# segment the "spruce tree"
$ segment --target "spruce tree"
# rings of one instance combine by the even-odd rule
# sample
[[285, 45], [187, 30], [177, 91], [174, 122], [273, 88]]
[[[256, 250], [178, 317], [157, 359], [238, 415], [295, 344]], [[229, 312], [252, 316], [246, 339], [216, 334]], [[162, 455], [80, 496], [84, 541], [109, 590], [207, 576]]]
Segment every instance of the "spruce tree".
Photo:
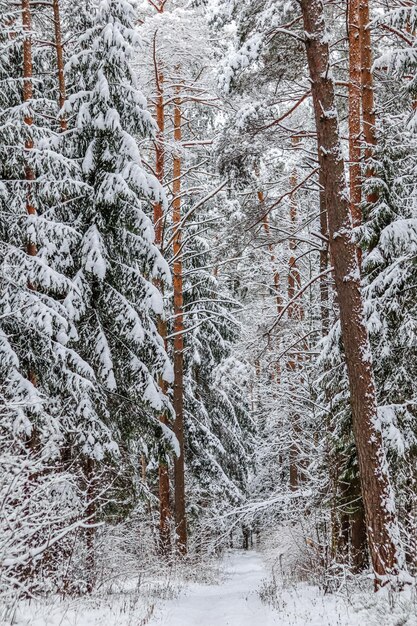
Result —
[[242, 388], [248, 389], [250, 371], [248, 366], [232, 355], [232, 350], [240, 338], [240, 326], [238, 320], [239, 304], [221, 284], [210, 268], [211, 257], [208, 243], [198, 231], [198, 227], [194, 225], [188, 229], [186, 239], [188, 243], [184, 258], [185, 277], [184, 288], [185, 334], [185, 381], [186, 457], [190, 495], [190, 508], [197, 507], [203, 522], [205, 509], [213, 511], [222, 500], [222, 508], [242, 503], [246, 497], [254, 442], [255, 428], [250, 415], [246, 394], [241, 393]]
[[[4, 537], [11, 575], [31, 587], [38, 585], [46, 535], [50, 537], [49, 545], [53, 546], [58, 535], [61, 539], [86, 512], [77, 492], [76, 468], [68, 468], [68, 449], [76, 445], [89, 434], [86, 419], [87, 405], [93, 408], [97, 402], [94, 372], [70, 345], [77, 335], [64, 299], [74, 290], [70, 274], [73, 267], [72, 251], [79, 242], [78, 233], [63, 215], [63, 199], [80, 192], [74, 163], [61, 154], [59, 142], [53, 128], [57, 113], [57, 103], [45, 95], [41, 61], [32, 33], [18, 11], [11, 12], [1, 5], [0, 66], [0, 213], [0, 248], [2, 273], [0, 279], [0, 364], [2, 384], [1, 454], [12, 473], [11, 482], [2, 482], [2, 487], [15, 484], [15, 505], [21, 516], [11, 518], [10, 500], [5, 496], [6, 520]], [[103, 445], [111, 448], [114, 444], [107, 428], [98, 421], [96, 427]], [[45, 578], [53, 573], [56, 563], [49, 550], [47, 570], [41, 574]], [[54, 497], [58, 492], [69, 495], [67, 501]], [[13, 474], [20, 463], [24, 469], [21, 475]], [[24, 68], [28, 58], [32, 60], [29, 73]], [[28, 521], [26, 532], [17, 529], [26, 523], [25, 514]], [[37, 573], [32, 565], [36, 555]]]
[[[155, 324], [156, 315], [162, 314], [162, 296], [152, 282], [155, 278], [169, 282], [169, 270], [154, 244], [154, 230], [148, 214], [151, 202], [165, 202], [160, 185], [143, 167], [138, 143], [145, 138], [153, 137], [155, 130], [131, 62], [139, 42], [133, 27], [136, 16], [132, 5], [128, 0], [103, 0], [99, 4], [92, 26], [80, 35], [76, 50], [66, 66], [69, 96], [64, 109], [69, 121], [67, 150], [81, 165], [81, 179], [87, 190], [77, 200], [75, 225], [81, 235], [74, 281], [75, 289], [65, 303], [73, 312], [79, 336], [77, 347], [95, 372], [106, 401], [103, 417], [128, 457], [133, 453], [138, 462], [144, 439], [152, 446], [156, 438], [161, 440], [161, 427], [156, 418], [161, 411], [171, 411], [169, 401], [160, 391], [157, 382], [160, 375], [171, 382], [172, 370]], [[163, 435], [173, 444], [172, 432], [165, 428]]]

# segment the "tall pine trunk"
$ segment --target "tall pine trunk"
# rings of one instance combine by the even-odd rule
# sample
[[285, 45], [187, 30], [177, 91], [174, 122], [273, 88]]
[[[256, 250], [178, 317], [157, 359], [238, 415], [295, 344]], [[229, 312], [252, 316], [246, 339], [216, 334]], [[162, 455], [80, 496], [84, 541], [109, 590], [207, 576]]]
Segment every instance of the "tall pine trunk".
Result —
[[330, 297], [329, 280], [325, 272], [327, 272], [329, 265], [328, 221], [327, 218], [327, 212], [323, 176], [320, 170], [319, 177], [319, 184], [320, 188], [319, 197], [320, 223], [321, 244], [319, 265], [320, 263], [320, 313], [322, 333], [323, 338], [327, 335], [330, 329]]
[[[22, 0], [22, 24], [25, 35], [23, 42], [23, 89], [22, 98], [24, 103], [29, 103], [33, 97], [33, 72], [32, 49], [32, 24], [30, 4], [30, 0]], [[33, 183], [35, 179], [35, 173], [26, 158], [25, 163], [26, 195], [26, 211], [28, 215], [36, 215], [36, 208], [33, 201]], [[28, 137], [25, 142], [25, 150], [27, 156], [34, 147], [31, 131], [33, 123], [33, 118], [31, 113], [27, 112], [24, 118], [24, 121], [28, 129]], [[37, 248], [36, 243], [29, 239], [26, 243], [26, 251], [29, 256], [37, 256]], [[30, 367], [27, 376], [30, 381], [33, 385], [37, 385], [37, 379], [36, 372]], [[32, 432], [30, 444], [35, 447], [36, 438], [36, 434]], [[28, 288], [34, 290], [35, 286], [28, 280]]]
[[335, 100], [334, 85], [330, 68], [329, 47], [321, 0], [301, 0], [307, 57], [310, 75], [318, 141], [319, 163], [323, 173], [323, 181], [327, 208], [331, 254], [334, 267], [334, 276], [340, 312], [341, 327], [349, 379], [352, 411], [353, 429], [356, 445], [368, 533], [368, 540], [375, 577], [378, 582], [388, 575], [397, 575], [404, 564], [399, 544], [399, 532], [381, 434], [377, 419], [376, 393], [371, 361], [369, 340], [364, 315], [360, 286], [360, 279], [356, 248], [352, 241], [352, 223], [346, 185]]
[[[280, 278], [277, 266], [276, 258], [270, 232], [269, 215], [266, 213], [262, 219], [263, 228], [268, 242], [268, 248], [270, 260], [272, 268], [273, 278], [273, 290], [274, 288], [278, 316], [282, 311], [282, 298], [280, 292]], [[265, 197], [264, 192], [261, 190], [257, 192], [258, 199], [261, 206], [261, 211], [264, 211]]]
[[[33, 73], [32, 50], [32, 42], [31, 35], [32, 25], [30, 5], [30, 0], [22, 0], [22, 23], [25, 34], [23, 44], [23, 103], [29, 103], [33, 97]], [[33, 201], [33, 182], [35, 178], [35, 174], [30, 164], [26, 161], [25, 170], [25, 177], [27, 182], [26, 197], [26, 210], [29, 215], [36, 215], [36, 210]], [[25, 143], [25, 148], [27, 155], [34, 148], [33, 141], [31, 134], [30, 128], [33, 124], [33, 118], [30, 112], [27, 112], [24, 119], [25, 123], [28, 128], [28, 137]], [[26, 249], [29, 256], [37, 256], [37, 248], [34, 242], [28, 240]], [[33, 284], [29, 286], [33, 289]]]
[[349, 62], [349, 90], [348, 94], [349, 102], [349, 153], [350, 203], [353, 225], [356, 226], [360, 225], [362, 220], [361, 203], [361, 163], [360, 165], [361, 153], [360, 139], [361, 131], [361, 54], [359, 20], [359, 4], [360, 0], [349, 0], [348, 13]]
[[[300, 415], [293, 409], [290, 416], [291, 428], [291, 442], [289, 454], [289, 469], [290, 489], [293, 491], [298, 490], [302, 476], [300, 460], [300, 440], [301, 434]], [[295, 254], [297, 245], [295, 237], [290, 237], [289, 242], [290, 255], [288, 271], [288, 298], [289, 302], [294, 299], [296, 292], [300, 290], [301, 286], [301, 278]], [[290, 197], [290, 222], [292, 231], [296, 231], [297, 211], [297, 199], [295, 193], [292, 193]], [[288, 309], [288, 316], [289, 320], [299, 320], [301, 316], [301, 305], [298, 303], [292, 303]], [[289, 358], [287, 364], [287, 369], [293, 374], [300, 369], [299, 359], [297, 355], [290, 352]], [[297, 171], [295, 166], [290, 177], [290, 189], [295, 191], [298, 181]], [[292, 384], [290, 390], [294, 395], [297, 390]], [[298, 143], [298, 139], [293, 139], [294, 144]]]
[[[349, 152], [350, 208], [354, 228], [362, 223], [361, 150], [361, 134], [362, 128], [361, 119], [362, 99], [361, 76], [361, 43], [362, 39], [360, 25], [360, 0], [349, 0], [348, 15], [349, 63]], [[354, 512], [350, 514], [350, 532], [349, 536], [353, 569], [360, 572], [367, 565], [366, 552], [366, 525], [359, 482], [352, 479], [348, 491], [348, 495], [354, 503], [349, 505], [349, 509], [354, 508]], [[360, 247], [357, 251], [359, 265], [361, 265], [362, 257]]]
[[[170, 486], [169, 468], [167, 456], [165, 452], [161, 452], [159, 463], [159, 511], [160, 515], [159, 524], [159, 532], [160, 548], [162, 553], [167, 554], [171, 547], [170, 524], [171, 517]], [[165, 139], [164, 135], [165, 127], [164, 79], [164, 77], [160, 68], [155, 62], [155, 79], [157, 91], [156, 106], [156, 120], [158, 129], [155, 149], [156, 151], [156, 176], [162, 186], [165, 173]], [[155, 242], [162, 253], [163, 247], [163, 222], [164, 218], [162, 202], [156, 202], [154, 208]], [[166, 344], [167, 326], [165, 321], [161, 316], [158, 321], [158, 330], [160, 335]], [[161, 378], [159, 383], [161, 389], [165, 394], [167, 391], [167, 383]], [[168, 426], [168, 419], [165, 414], [161, 414], [160, 421], [164, 424]], [[158, 286], [162, 289], [162, 284]]]
[[184, 408], [184, 382], [183, 378], [184, 362], [184, 333], [183, 310], [183, 279], [181, 205], [181, 165], [180, 144], [182, 137], [182, 124], [181, 101], [178, 94], [174, 102], [174, 139], [176, 143], [173, 166], [173, 252], [174, 256], [173, 269], [174, 313], [173, 333], [174, 357], [174, 379], [173, 402], [175, 413], [174, 431], [179, 444], [179, 456], [175, 457], [174, 462], [175, 497], [175, 522], [177, 537], [177, 546], [179, 554], [185, 554], [187, 550], [187, 530], [185, 504], [185, 483]]
[[[59, 94], [59, 102], [60, 110], [64, 106], [66, 98], [66, 89], [64, 69], [64, 60], [62, 36], [62, 29], [60, 15], [60, 9], [59, 0], [53, 0], [53, 17], [54, 25], [55, 45], [56, 51], [57, 71]], [[61, 131], [67, 130], [67, 122], [63, 114], [60, 112], [60, 125]]]
[[[262, 219], [262, 223], [267, 241], [269, 256], [271, 264], [273, 283], [272, 281], [278, 316], [281, 314], [283, 306], [280, 288], [280, 277], [277, 266], [277, 261], [271, 237], [269, 218], [269, 214], [265, 213]], [[262, 213], [265, 209], [265, 193], [260, 189], [257, 194]], [[279, 385], [281, 378], [281, 366], [278, 359], [275, 365], [275, 372], [274, 377]], [[276, 346], [277, 350], [280, 346]]]
[[[369, 8], [369, 0], [360, 0], [359, 11], [360, 49], [362, 109], [363, 123], [364, 151], [366, 174], [367, 178], [372, 178], [374, 174], [374, 169], [371, 162], [375, 147], [377, 143], [376, 132], [376, 118], [375, 111], [373, 77], [371, 72], [372, 64], [372, 53]], [[375, 203], [379, 195], [375, 192], [370, 192], [367, 197], [367, 201], [371, 203]]]

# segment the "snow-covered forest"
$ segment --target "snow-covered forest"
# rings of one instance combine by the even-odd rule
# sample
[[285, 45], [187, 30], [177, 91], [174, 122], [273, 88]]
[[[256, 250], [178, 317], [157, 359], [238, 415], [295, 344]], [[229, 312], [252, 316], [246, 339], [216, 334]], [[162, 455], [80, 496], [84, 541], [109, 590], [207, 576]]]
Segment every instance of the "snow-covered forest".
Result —
[[411, 0], [0, 0], [0, 624], [49, 625], [292, 626], [417, 626], [417, 5]]

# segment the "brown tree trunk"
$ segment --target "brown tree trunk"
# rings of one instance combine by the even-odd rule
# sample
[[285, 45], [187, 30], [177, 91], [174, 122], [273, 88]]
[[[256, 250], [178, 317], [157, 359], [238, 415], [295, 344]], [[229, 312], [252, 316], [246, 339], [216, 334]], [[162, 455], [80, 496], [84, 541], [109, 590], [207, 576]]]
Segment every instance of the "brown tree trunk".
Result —
[[174, 432], [178, 440], [180, 452], [179, 456], [174, 458], [175, 502], [175, 521], [177, 536], [177, 546], [179, 554], [184, 555], [187, 550], [187, 529], [185, 505], [184, 415], [183, 404], [184, 385], [183, 383], [184, 349], [183, 296], [182, 238], [181, 215], [181, 157], [177, 150], [182, 138], [182, 124], [181, 101], [177, 93], [174, 103], [174, 139], [176, 143], [173, 166], [173, 250], [174, 258], [173, 269], [174, 315], [173, 331], [174, 337], [174, 377], [173, 404], [176, 415], [174, 425]]
[[331, 74], [328, 42], [321, 0], [301, 0], [307, 57], [310, 75], [318, 141], [319, 164], [322, 169], [328, 216], [330, 243], [340, 315], [341, 327], [349, 379], [352, 411], [353, 430], [356, 444], [371, 558], [376, 580], [386, 575], [397, 574], [404, 564], [396, 539], [399, 535], [396, 514], [393, 508], [393, 496], [386, 464], [381, 433], [376, 424], [377, 420], [376, 394], [370, 354], [370, 347], [364, 315], [356, 250], [352, 240], [352, 223], [346, 191], [346, 184], [335, 102], [334, 85]]
[[[362, 106], [364, 146], [364, 152], [366, 171], [366, 176], [371, 179], [374, 175], [374, 170], [371, 161], [377, 143], [376, 132], [376, 122], [373, 79], [371, 70], [372, 66], [372, 54], [369, 9], [369, 0], [359, 0], [359, 17], [360, 39], [361, 74]], [[375, 203], [378, 198], [378, 194], [374, 192], [367, 195], [368, 202]]]
[[[97, 522], [96, 518], [95, 483], [94, 461], [90, 458], [86, 458], [84, 463], [85, 467], [86, 492], [87, 504], [86, 512], [88, 520], [88, 524], [92, 525]], [[85, 529], [86, 549], [86, 574], [87, 592], [91, 593], [94, 588], [96, 576], [95, 565], [95, 543], [96, 529], [94, 525]]]
[[[57, 66], [57, 72], [59, 92], [59, 105], [61, 110], [64, 105], [66, 98], [66, 90], [64, 70], [64, 61], [62, 37], [62, 32], [60, 14], [60, 9], [59, 0], [53, 0], [53, 6], [55, 42]], [[61, 131], [67, 130], [67, 122], [62, 112], [60, 115], [60, 125]]]
[[366, 526], [365, 515], [362, 498], [360, 484], [357, 479], [352, 479], [350, 487], [350, 493], [353, 503], [353, 511], [350, 516], [350, 525], [351, 555], [352, 569], [356, 574], [362, 571], [368, 566], [367, 549], [367, 545]]
[[[25, 35], [23, 42], [23, 91], [22, 96], [23, 102], [29, 102], [33, 97], [33, 73], [32, 50], [32, 41], [31, 36], [32, 24], [30, 6], [30, 0], [22, 0], [22, 24]], [[33, 182], [35, 179], [35, 173], [26, 159], [25, 170], [25, 178], [27, 182], [26, 191], [26, 210], [28, 215], [36, 215], [36, 210], [33, 200]], [[28, 155], [34, 146], [30, 128], [33, 124], [33, 119], [30, 113], [25, 115], [24, 121], [28, 129], [28, 137], [25, 142], [25, 150]], [[37, 247], [35, 243], [29, 240], [26, 244], [26, 251], [29, 256], [37, 256]], [[30, 368], [27, 374], [28, 379], [33, 385], [37, 386], [37, 379], [35, 371]], [[31, 446], [36, 440], [36, 435], [34, 432], [31, 437]], [[35, 286], [28, 280], [28, 288], [34, 290]]]
[[[31, 32], [32, 28], [31, 21], [30, 0], [22, 0], [22, 23], [25, 34], [23, 45], [23, 102], [29, 102], [33, 96], [33, 76], [32, 47]], [[35, 174], [30, 165], [26, 162], [25, 171], [25, 177], [27, 182], [26, 199], [26, 210], [29, 215], [36, 215], [36, 209], [33, 203], [32, 192], [32, 184], [35, 178]], [[30, 131], [33, 121], [31, 114], [26, 114], [24, 121], [28, 127], [29, 133], [29, 137], [25, 143], [25, 148], [27, 152], [33, 149], [33, 142]], [[31, 256], [36, 256], [37, 252], [37, 248], [34, 242], [29, 241], [27, 244], [27, 254]], [[28, 286], [33, 289], [33, 284]]]
[[330, 304], [329, 295], [330, 297], [329, 280], [325, 273], [328, 269], [329, 263], [328, 225], [327, 218], [327, 211], [325, 197], [324, 182], [322, 170], [320, 170], [319, 177], [320, 192], [319, 193], [320, 227], [320, 233], [322, 237], [321, 241], [320, 258], [320, 272], [321, 276], [320, 283], [321, 324], [322, 328], [322, 336], [325, 337], [328, 333], [330, 329], [330, 312], [329, 308]]
[[[280, 276], [277, 267], [276, 258], [270, 232], [269, 216], [267, 212], [263, 217], [262, 222], [263, 227], [268, 243], [268, 249], [271, 265], [273, 281], [273, 289], [276, 302], [277, 314], [280, 315], [282, 311], [283, 305], [280, 290]], [[261, 207], [261, 211], [264, 212], [265, 196], [263, 190], [258, 190], [257, 195]], [[278, 359], [275, 365], [276, 381], [279, 385], [281, 377], [281, 365]]]
[[349, 0], [348, 9], [349, 66], [349, 146], [350, 200], [350, 204], [353, 226], [355, 227], [361, 224], [362, 220], [361, 201], [361, 166], [360, 162], [361, 154], [360, 138], [361, 132], [361, 53], [359, 23], [359, 4], [360, 0]]
[[[291, 411], [290, 419], [291, 423], [291, 442], [289, 454], [289, 468], [290, 488], [293, 492], [298, 489], [302, 478], [300, 463], [300, 440], [301, 434], [300, 417], [295, 411]], [[301, 278], [295, 255], [297, 246], [295, 237], [290, 237], [289, 241], [290, 255], [288, 273], [288, 298], [290, 302], [295, 297], [296, 291], [299, 291], [301, 287]], [[297, 212], [297, 199], [294, 192], [290, 197], [290, 217], [291, 229], [296, 230]], [[302, 316], [302, 309], [299, 302], [290, 305], [288, 309], [288, 320], [300, 320]], [[300, 369], [300, 364], [298, 356], [290, 353], [287, 365], [289, 372], [293, 373]], [[290, 177], [290, 188], [295, 191], [298, 181], [297, 170], [294, 168]], [[293, 384], [290, 391], [295, 394], [296, 390]], [[298, 143], [298, 138], [293, 138], [293, 144]]]
[[[157, 93], [156, 104], [156, 120], [158, 129], [155, 147], [156, 165], [155, 171], [158, 181], [163, 184], [165, 169], [165, 140], [164, 136], [165, 128], [164, 82], [164, 76], [157, 64], [155, 67], [155, 73]], [[162, 204], [159, 202], [154, 204], [154, 215], [155, 239], [158, 246], [162, 251], [163, 241], [163, 223], [164, 217]]]
[[[280, 279], [278, 271], [276, 267], [276, 259], [272, 242], [271, 241], [270, 232], [269, 217], [267, 213], [262, 220], [263, 228], [267, 238], [268, 242], [268, 248], [273, 274], [273, 289], [274, 289], [278, 315], [282, 312], [282, 300], [280, 292]], [[260, 205], [263, 206], [265, 202], [265, 197], [264, 193], [261, 189], [257, 194]]]
[[[162, 554], [167, 554], [171, 547], [170, 524], [171, 517], [170, 486], [169, 468], [168, 461], [165, 453], [161, 453], [159, 461], [159, 510], [160, 514], [159, 527], [159, 535], [160, 547]], [[157, 92], [156, 103], [156, 120], [158, 129], [155, 147], [156, 159], [156, 176], [160, 183], [163, 184], [165, 171], [165, 114], [164, 91], [164, 77], [155, 60], [155, 80]], [[159, 202], [154, 204], [155, 243], [162, 252], [163, 249], [163, 224], [164, 216], [162, 203]], [[158, 321], [158, 331], [166, 345], [167, 327], [165, 320], [161, 317]], [[163, 393], [167, 393], [167, 383], [161, 378], [159, 382], [160, 387]], [[165, 425], [169, 426], [168, 418], [165, 414], [161, 414], [160, 421]], [[160, 289], [163, 286], [158, 285]]]
[[[361, 226], [362, 221], [362, 210], [361, 205], [362, 199], [361, 146], [362, 70], [362, 50], [363, 38], [361, 34], [360, 15], [360, 6], [361, 0], [349, 0], [348, 15], [349, 61], [349, 137], [350, 205], [353, 227]], [[351, 531], [350, 535], [352, 562], [353, 569], [357, 572], [363, 570], [367, 563], [366, 554], [366, 525], [359, 483], [351, 486], [358, 501], [355, 512], [351, 517]], [[359, 267], [362, 261], [362, 250], [357, 248]], [[369, 73], [370, 81], [373, 77]]]

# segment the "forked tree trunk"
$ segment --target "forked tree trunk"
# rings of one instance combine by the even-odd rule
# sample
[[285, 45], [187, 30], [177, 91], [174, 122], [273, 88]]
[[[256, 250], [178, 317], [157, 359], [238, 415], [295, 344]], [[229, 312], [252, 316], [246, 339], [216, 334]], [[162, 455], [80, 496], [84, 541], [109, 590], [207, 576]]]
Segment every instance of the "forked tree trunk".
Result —
[[179, 554], [184, 555], [187, 550], [187, 530], [185, 504], [184, 413], [184, 383], [183, 379], [184, 359], [184, 333], [183, 310], [183, 274], [182, 251], [181, 200], [181, 157], [178, 149], [182, 136], [182, 126], [181, 101], [178, 94], [174, 102], [174, 139], [176, 143], [173, 166], [173, 252], [174, 256], [173, 269], [174, 313], [173, 333], [174, 357], [174, 377], [173, 404], [176, 415], [174, 425], [174, 431], [179, 444], [180, 455], [174, 458], [175, 504], [175, 521], [177, 537], [177, 546]]
[[353, 426], [368, 532], [368, 541], [376, 582], [388, 575], [396, 575], [405, 565], [398, 543], [399, 531], [380, 430], [377, 425], [376, 393], [371, 361], [369, 340], [365, 323], [356, 250], [352, 240], [352, 226], [335, 103], [334, 85], [331, 73], [328, 43], [321, 0], [301, 0], [307, 57], [310, 75], [318, 141], [319, 164], [322, 170], [328, 217], [330, 244], [340, 315], [341, 327], [349, 379]]

